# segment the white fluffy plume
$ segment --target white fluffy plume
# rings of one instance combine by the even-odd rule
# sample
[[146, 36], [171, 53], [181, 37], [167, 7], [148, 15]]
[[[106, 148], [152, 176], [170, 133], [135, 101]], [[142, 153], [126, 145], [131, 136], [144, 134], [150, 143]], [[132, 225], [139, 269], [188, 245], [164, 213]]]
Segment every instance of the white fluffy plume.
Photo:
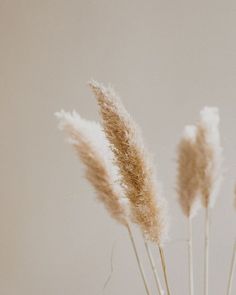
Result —
[[55, 114], [59, 121], [59, 128], [67, 133], [69, 137], [68, 138], [69, 143], [73, 145], [75, 149], [86, 168], [86, 175], [88, 179], [94, 187], [100, 201], [102, 201], [111, 215], [120, 222], [125, 223], [125, 210], [126, 200], [123, 196], [123, 191], [119, 181], [119, 175], [117, 167], [113, 164], [113, 155], [108, 142], [102, 129], [99, 123], [81, 118], [79, 114], [74, 111], [70, 113], [63, 110]]
[[222, 179], [222, 148], [220, 143], [219, 126], [220, 119], [219, 116], [218, 108], [212, 107], [205, 107], [200, 113], [200, 120], [197, 127], [197, 136], [196, 140], [199, 152], [198, 156], [199, 166], [199, 177], [200, 181], [202, 198], [202, 202], [204, 207], [213, 206], [215, 198], [219, 191], [220, 186]]

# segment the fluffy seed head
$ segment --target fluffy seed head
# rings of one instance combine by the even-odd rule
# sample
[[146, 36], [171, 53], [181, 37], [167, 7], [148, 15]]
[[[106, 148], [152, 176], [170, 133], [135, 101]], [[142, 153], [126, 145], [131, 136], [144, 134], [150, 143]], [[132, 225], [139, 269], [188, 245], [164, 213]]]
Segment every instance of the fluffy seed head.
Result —
[[222, 163], [222, 148], [220, 144], [219, 125], [220, 118], [219, 117], [218, 109], [213, 107], [205, 107], [200, 113], [200, 120], [197, 126], [197, 131], [196, 142], [198, 150], [198, 172], [201, 190], [202, 199], [202, 203], [204, 207], [213, 206], [215, 198], [219, 190], [220, 185], [222, 180], [222, 173], [221, 169]]
[[69, 113], [62, 110], [62, 111], [55, 114], [59, 121], [59, 128], [67, 133], [69, 137], [68, 140], [72, 144], [81, 160], [86, 168], [86, 176], [87, 178], [94, 188], [100, 201], [104, 204], [110, 215], [122, 224], [126, 225], [125, 211], [126, 201], [122, 197], [123, 192], [118, 179], [118, 170], [112, 162], [113, 158], [112, 152], [109, 148], [105, 135], [101, 127], [98, 123], [81, 118], [80, 115], [75, 112]]
[[193, 125], [185, 127], [183, 135], [178, 146], [178, 151], [177, 149], [178, 157], [178, 162], [177, 185], [177, 189], [179, 197], [179, 203], [186, 217], [191, 218], [195, 215], [197, 210], [199, 207], [199, 201], [198, 197], [199, 189], [199, 183], [197, 163], [196, 133], [196, 127]]
[[139, 129], [130, 116], [124, 107], [119, 98], [111, 87], [107, 88], [95, 81], [91, 81], [90, 85], [97, 99], [100, 108], [100, 112], [105, 133], [110, 143], [116, 159], [116, 163], [120, 170], [122, 180], [122, 184], [125, 191], [126, 195], [130, 202], [133, 221], [139, 224], [144, 233], [149, 239], [158, 243], [163, 243], [167, 233], [167, 226], [166, 205], [164, 200], [157, 192], [155, 177], [152, 166], [145, 150]]

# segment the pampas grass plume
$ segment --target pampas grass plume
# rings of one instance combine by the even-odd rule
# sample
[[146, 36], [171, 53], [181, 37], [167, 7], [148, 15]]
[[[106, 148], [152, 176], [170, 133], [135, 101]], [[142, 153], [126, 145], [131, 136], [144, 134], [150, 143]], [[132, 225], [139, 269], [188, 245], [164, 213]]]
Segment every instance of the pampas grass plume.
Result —
[[199, 189], [199, 183], [197, 161], [196, 133], [196, 126], [190, 125], [185, 127], [182, 137], [178, 146], [177, 155], [178, 153], [178, 161], [177, 184], [177, 189], [179, 197], [178, 200], [183, 212], [186, 217], [191, 218], [195, 215], [199, 206], [199, 201], [198, 197]]
[[140, 225], [143, 232], [147, 238], [158, 243], [163, 243], [167, 234], [167, 224], [166, 207], [165, 202], [157, 191], [155, 177], [152, 166], [145, 150], [139, 129], [129, 114], [124, 107], [119, 98], [111, 87], [106, 87], [92, 80], [89, 84], [97, 99], [100, 109], [104, 130], [114, 152], [116, 163], [120, 170], [122, 182], [126, 195], [130, 202], [133, 221]]
[[118, 172], [112, 162], [112, 154], [105, 136], [100, 125], [98, 123], [81, 118], [79, 114], [74, 111], [73, 113], [69, 113], [62, 110], [55, 114], [59, 121], [59, 128], [67, 133], [69, 142], [71, 143], [86, 168], [86, 177], [96, 191], [98, 198], [105, 206], [110, 215], [120, 223], [126, 226], [125, 207], [125, 199], [121, 200], [122, 190], [118, 182]]
[[201, 190], [202, 199], [202, 203], [205, 208], [209, 206], [212, 207], [219, 190], [222, 179], [222, 173], [221, 169], [222, 163], [222, 148], [220, 144], [219, 125], [219, 121], [220, 121], [218, 108], [212, 107], [205, 107], [200, 113], [200, 118], [199, 122], [197, 126], [197, 130], [196, 143], [198, 147], [198, 172]]

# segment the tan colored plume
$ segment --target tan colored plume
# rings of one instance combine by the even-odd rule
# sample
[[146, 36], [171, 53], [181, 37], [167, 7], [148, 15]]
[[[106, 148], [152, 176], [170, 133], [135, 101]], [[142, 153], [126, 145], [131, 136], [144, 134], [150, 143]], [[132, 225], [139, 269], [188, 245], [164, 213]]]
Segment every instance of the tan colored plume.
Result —
[[81, 160], [86, 168], [86, 176], [87, 178], [94, 188], [100, 201], [104, 204], [107, 210], [113, 218], [124, 225], [126, 225], [125, 210], [123, 199], [121, 199], [122, 194], [122, 190], [118, 182], [118, 172], [112, 162], [113, 161], [111, 151], [109, 148], [105, 135], [98, 123], [82, 119], [74, 110], [73, 114], [62, 111], [55, 114], [59, 121], [59, 128], [63, 130], [68, 134], [70, 143], [72, 144]]
[[213, 206], [217, 194], [219, 190], [222, 179], [222, 148], [220, 144], [219, 125], [220, 118], [219, 117], [218, 109], [214, 107], [205, 107], [200, 113], [200, 118], [199, 122], [197, 126], [197, 131], [196, 142], [198, 150], [198, 173], [200, 184], [201, 193], [202, 199], [202, 203], [205, 208]]
[[198, 197], [199, 189], [199, 182], [197, 162], [196, 136], [196, 126], [192, 125], [190, 126], [186, 126], [182, 137], [178, 146], [178, 151], [177, 149], [178, 157], [178, 162], [177, 185], [177, 189], [179, 197], [179, 203], [181, 207], [184, 214], [189, 218], [193, 217], [196, 213], [196, 211], [199, 207], [199, 201]]
[[112, 88], [107, 88], [92, 80], [89, 84], [95, 95], [99, 104], [103, 127], [115, 156], [117, 166], [119, 167], [123, 186], [127, 197], [129, 199], [133, 221], [140, 225], [141, 229], [147, 238], [160, 244], [164, 242], [167, 232], [166, 206], [165, 201], [157, 192], [155, 176], [152, 167], [145, 151], [139, 129], [130, 116], [119, 99], [114, 92]]

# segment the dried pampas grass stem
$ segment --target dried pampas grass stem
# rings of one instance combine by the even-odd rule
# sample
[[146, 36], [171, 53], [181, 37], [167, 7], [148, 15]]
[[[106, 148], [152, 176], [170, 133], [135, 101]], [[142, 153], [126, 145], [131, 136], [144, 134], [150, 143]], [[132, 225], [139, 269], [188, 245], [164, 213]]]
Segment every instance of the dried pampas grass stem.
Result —
[[158, 246], [159, 253], [160, 255], [161, 261], [164, 277], [167, 293], [167, 295], [168, 295], [172, 294], [170, 293], [170, 289], [168, 279], [168, 277], [166, 263], [163, 247], [159, 245]]
[[211, 210], [207, 207], [206, 209], [205, 207], [205, 234], [204, 259], [204, 294], [207, 295], [208, 295], [209, 289], [209, 235], [210, 221], [209, 210]]
[[193, 242], [192, 225], [192, 218], [188, 218], [188, 251], [189, 257], [188, 261], [189, 267], [189, 293], [190, 295], [194, 295], [194, 285], [193, 268], [193, 251], [192, 246]]
[[231, 295], [232, 285], [235, 268], [236, 262], [236, 238], [235, 240], [233, 249], [233, 253], [231, 261], [230, 270], [228, 282], [227, 291], [227, 295]]
[[143, 236], [145, 247], [148, 257], [153, 273], [155, 281], [156, 286], [159, 294], [162, 295], [164, 295], [164, 291], [162, 285], [161, 286], [161, 281], [159, 277], [159, 276], [155, 263], [152, 252], [149, 245], [147, 240], [146, 240], [145, 236]]
[[138, 265], [140, 272], [144, 285], [147, 295], [149, 295], [151, 294], [147, 283], [146, 275], [145, 275], [143, 267], [140, 259], [138, 253], [136, 245], [132, 231], [128, 223], [127, 226], [127, 227], [129, 235], [133, 248]]
[[[235, 268], [236, 262], [236, 237], [234, 243], [234, 244], [232, 257], [230, 266], [230, 270], [228, 282], [227, 289], [227, 295], [231, 295], [232, 285]], [[236, 209], [236, 187], [235, 185], [234, 192], [234, 209]]]

